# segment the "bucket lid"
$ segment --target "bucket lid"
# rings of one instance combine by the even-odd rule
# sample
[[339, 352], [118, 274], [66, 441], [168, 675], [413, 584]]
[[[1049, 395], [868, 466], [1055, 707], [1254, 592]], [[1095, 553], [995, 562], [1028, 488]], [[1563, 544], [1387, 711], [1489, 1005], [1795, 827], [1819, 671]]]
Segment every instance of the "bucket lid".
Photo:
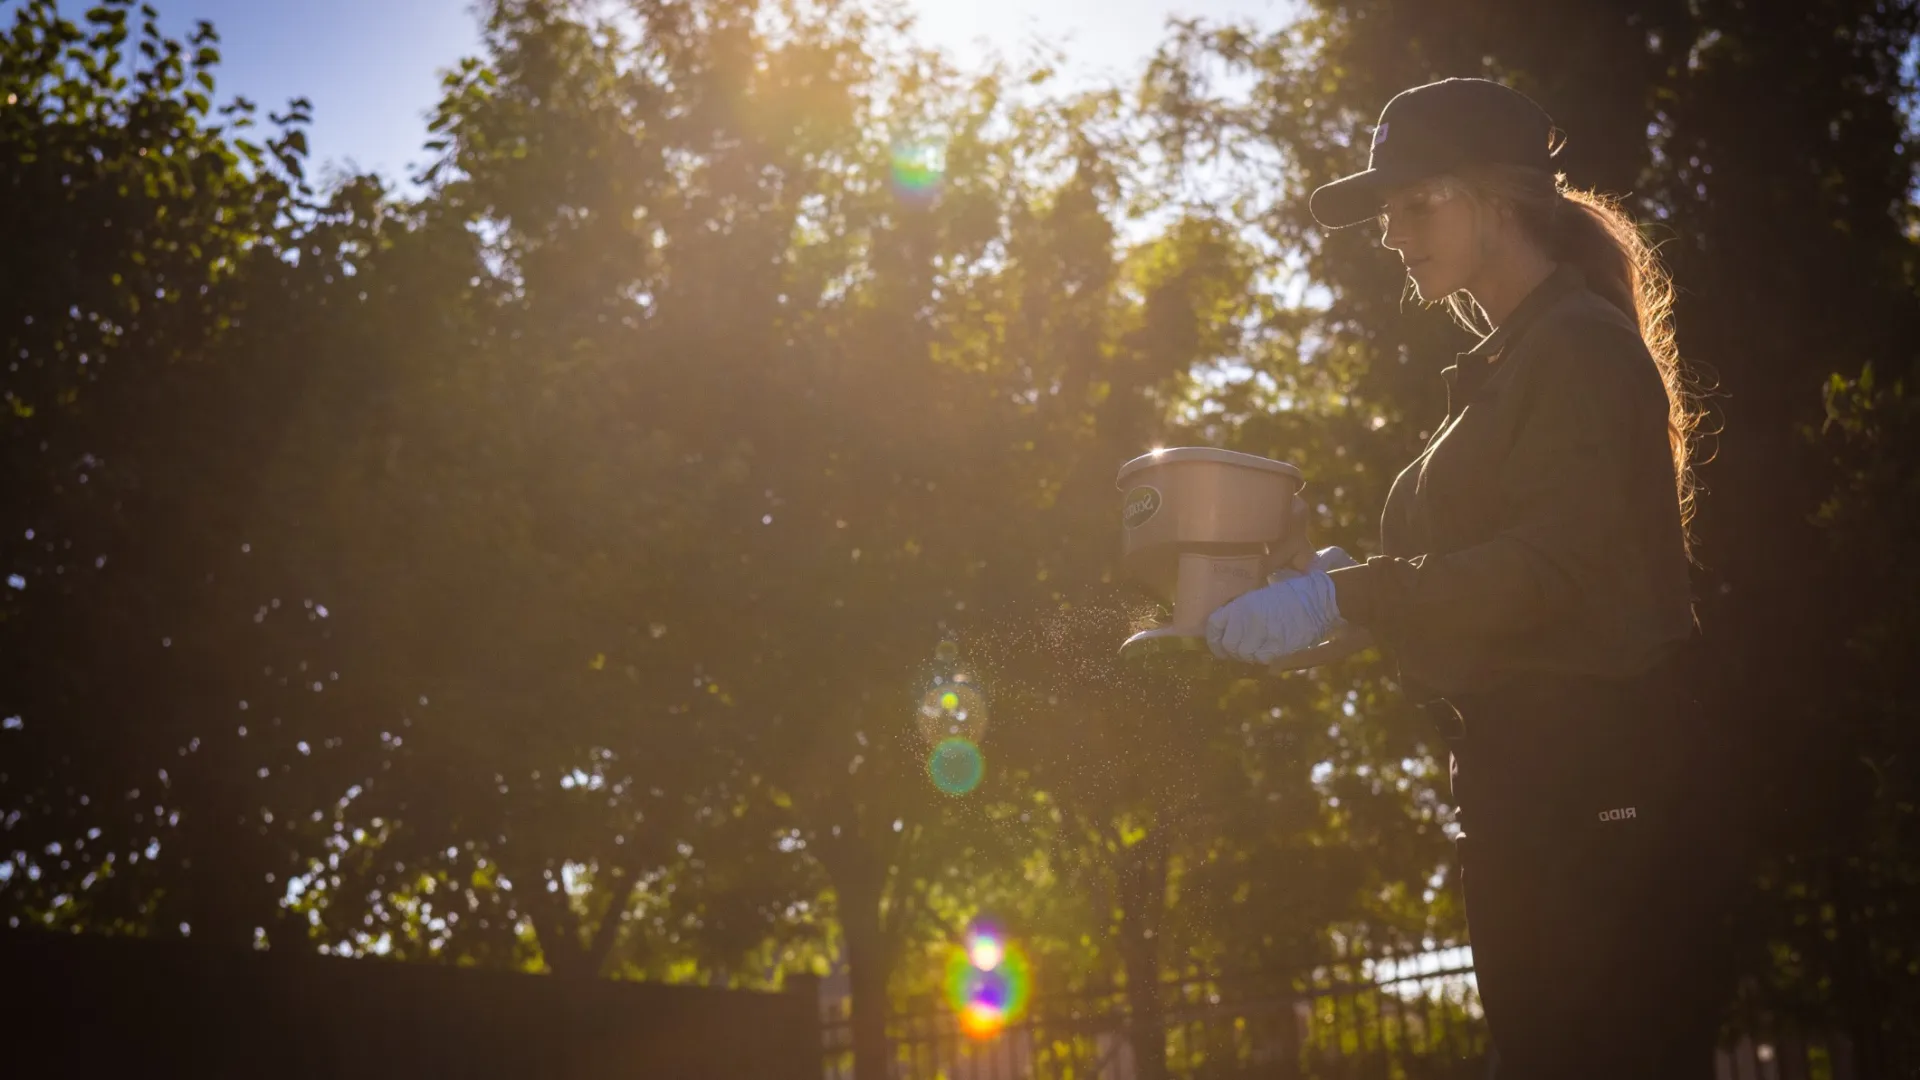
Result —
[[1208, 447], [1180, 447], [1153, 451], [1130, 460], [1121, 467], [1116, 478], [1116, 487], [1124, 489], [1126, 479], [1130, 474], [1152, 466], [1185, 463], [1210, 463], [1231, 465], [1279, 473], [1304, 483], [1304, 476], [1300, 469], [1288, 463], [1251, 454]]

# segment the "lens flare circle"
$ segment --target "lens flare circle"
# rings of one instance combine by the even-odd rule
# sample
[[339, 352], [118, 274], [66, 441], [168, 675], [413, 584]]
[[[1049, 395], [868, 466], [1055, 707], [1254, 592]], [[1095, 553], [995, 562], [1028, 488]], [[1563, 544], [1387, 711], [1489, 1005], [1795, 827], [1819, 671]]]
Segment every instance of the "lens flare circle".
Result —
[[970, 682], [942, 678], [924, 694], [915, 718], [919, 733], [929, 748], [956, 736], [977, 745], [983, 741], [986, 731], [989, 711], [985, 695]]
[[1004, 957], [1004, 947], [1000, 941], [991, 936], [982, 934], [973, 938], [968, 946], [969, 960], [973, 966], [983, 971], [993, 971]]
[[[971, 1038], [986, 1039], [994, 1037], [1008, 1024], [1023, 1015], [1028, 1003], [1030, 988], [1027, 961], [1019, 949], [992, 935], [981, 933], [970, 936], [965, 945], [954, 949], [948, 960], [945, 983], [945, 996], [955, 1010], [962, 1030]], [[993, 960], [990, 967], [980, 965], [979, 960]]]
[[900, 142], [892, 147], [890, 159], [892, 181], [897, 192], [904, 196], [928, 197], [937, 191], [946, 172], [945, 147], [937, 142]]
[[945, 794], [956, 796], [967, 794], [977, 788], [984, 775], [984, 758], [977, 746], [963, 737], [951, 737], [940, 742], [931, 753], [928, 765], [929, 774], [935, 786]]

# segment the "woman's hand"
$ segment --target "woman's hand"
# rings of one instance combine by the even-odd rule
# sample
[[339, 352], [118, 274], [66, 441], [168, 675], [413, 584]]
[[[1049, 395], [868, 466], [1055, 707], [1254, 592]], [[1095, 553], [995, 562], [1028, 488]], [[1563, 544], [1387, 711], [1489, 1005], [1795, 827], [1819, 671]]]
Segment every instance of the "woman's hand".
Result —
[[1210, 650], [1218, 657], [1263, 664], [1322, 642], [1341, 623], [1329, 570], [1355, 564], [1351, 557], [1337, 547], [1318, 551], [1309, 569], [1245, 594], [1216, 610], [1208, 619], [1206, 636]]
[[1269, 583], [1293, 578], [1305, 573], [1315, 571], [1329, 572], [1338, 569], [1358, 565], [1357, 561], [1341, 548], [1334, 546], [1320, 549], [1312, 554], [1304, 567], [1297, 563], [1285, 566], [1269, 575]]
[[1318, 571], [1325, 572], [1358, 565], [1358, 561], [1338, 546], [1331, 546], [1317, 550], [1306, 572]]

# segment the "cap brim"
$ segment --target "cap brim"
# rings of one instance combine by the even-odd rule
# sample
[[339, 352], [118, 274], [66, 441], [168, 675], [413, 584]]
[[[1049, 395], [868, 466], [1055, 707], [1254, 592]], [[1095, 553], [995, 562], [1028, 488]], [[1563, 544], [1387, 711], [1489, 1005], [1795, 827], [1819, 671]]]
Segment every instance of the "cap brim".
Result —
[[1341, 229], [1373, 220], [1384, 212], [1386, 192], [1392, 188], [1421, 179], [1418, 175], [1406, 175], [1404, 170], [1385, 168], [1371, 168], [1331, 182], [1313, 191], [1309, 198], [1309, 210], [1316, 221], [1325, 228]]

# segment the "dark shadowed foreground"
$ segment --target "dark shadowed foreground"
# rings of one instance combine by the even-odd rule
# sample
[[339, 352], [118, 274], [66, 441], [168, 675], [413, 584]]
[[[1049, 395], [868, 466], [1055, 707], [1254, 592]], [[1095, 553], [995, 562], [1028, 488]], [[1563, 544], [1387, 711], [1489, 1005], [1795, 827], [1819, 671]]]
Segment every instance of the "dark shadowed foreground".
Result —
[[95, 1075], [218, 1077], [593, 1077], [649, 1075], [699, 1080], [815, 1080], [820, 1074], [815, 982], [803, 979], [788, 993], [739, 991], [429, 965], [223, 949], [199, 944], [16, 932], [0, 934], [0, 967], [15, 988], [15, 1004], [0, 1012], [0, 1036], [10, 1048], [10, 1076], [35, 1076]]

